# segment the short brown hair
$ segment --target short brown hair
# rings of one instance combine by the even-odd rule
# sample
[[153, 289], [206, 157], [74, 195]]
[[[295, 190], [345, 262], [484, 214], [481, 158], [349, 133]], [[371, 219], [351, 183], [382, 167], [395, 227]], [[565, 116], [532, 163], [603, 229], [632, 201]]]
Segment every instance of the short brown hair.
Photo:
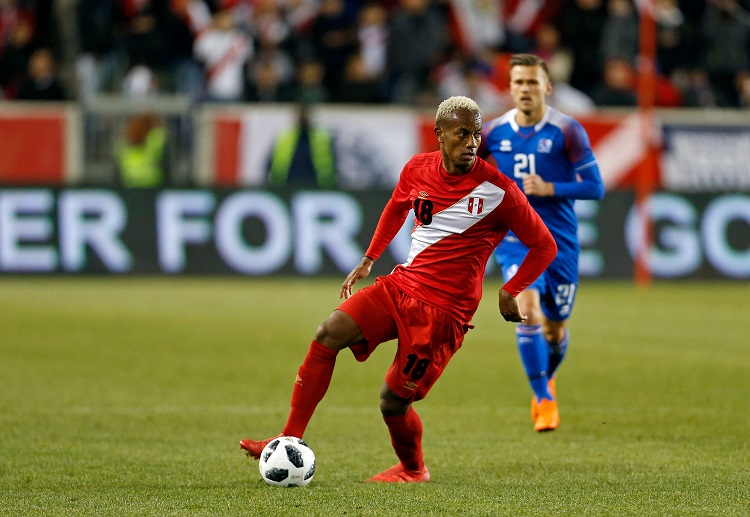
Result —
[[516, 66], [528, 66], [533, 67], [538, 66], [542, 68], [549, 79], [549, 70], [544, 60], [536, 55], [528, 53], [512, 54], [509, 64], [509, 70]]

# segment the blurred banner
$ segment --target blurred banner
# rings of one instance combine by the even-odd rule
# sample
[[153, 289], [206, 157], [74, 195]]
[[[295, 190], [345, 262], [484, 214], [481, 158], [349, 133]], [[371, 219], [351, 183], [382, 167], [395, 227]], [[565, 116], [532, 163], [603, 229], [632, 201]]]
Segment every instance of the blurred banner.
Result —
[[[415, 111], [386, 108], [375, 111], [363, 108], [347, 109], [316, 108], [311, 115], [316, 124], [326, 128], [333, 136], [339, 185], [344, 190], [366, 190], [374, 187], [393, 188], [404, 164], [413, 154], [438, 150], [438, 144], [433, 132], [434, 115], [424, 115]], [[213, 175], [209, 174], [201, 183], [226, 187], [262, 187], [266, 185], [269, 158], [273, 150], [273, 144], [280, 132], [294, 124], [294, 111], [288, 107], [255, 107], [242, 109], [213, 110], [205, 125], [214, 130], [207, 142], [208, 155], [214, 160], [204, 160], [202, 171], [215, 171]], [[608, 115], [602, 114], [580, 119], [588, 133], [599, 163], [606, 188], [630, 188], [633, 184], [637, 168], [646, 157], [640, 117], [636, 114], [619, 113]]]
[[[224, 189], [144, 190], [13, 188], [0, 190], [0, 274], [188, 274], [211, 275], [344, 275], [360, 261], [390, 193], [387, 189], [358, 192], [292, 190], [284, 191]], [[654, 224], [653, 244], [649, 254], [649, 267], [654, 278], [750, 278], [750, 194], [685, 194], [658, 192], [649, 199], [647, 209]], [[643, 236], [634, 205], [634, 196], [629, 191], [612, 191], [601, 202], [581, 201], [576, 205], [580, 221], [579, 234], [582, 246], [580, 274], [590, 278], [633, 278], [633, 253]], [[407, 257], [412, 222], [410, 217], [386, 253], [377, 262], [373, 273], [384, 274]], [[488, 274], [499, 275], [491, 263]]]
[[[374, 187], [391, 188], [395, 185], [402, 167], [419, 149], [417, 117], [411, 111], [389, 108], [384, 108], [378, 111], [345, 109], [312, 109], [313, 124], [326, 128], [332, 136], [337, 165], [338, 186], [345, 190], [366, 190]], [[296, 125], [295, 111], [287, 108], [260, 107], [239, 112], [235, 111], [221, 119], [223, 130], [217, 134], [217, 138], [238, 142], [235, 148], [221, 147], [228, 153], [238, 153], [234, 156], [219, 158], [236, 164], [236, 168], [227, 171], [227, 183], [231, 186], [261, 187], [266, 185], [270, 159], [276, 139], [282, 131]]]
[[662, 152], [661, 174], [663, 187], [668, 190], [682, 192], [700, 192], [720, 190], [731, 191], [750, 191], [750, 127], [722, 128], [701, 126], [695, 127], [685, 127], [668, 125], [663, 128], [664, 134], [664, 148]]
[[[705, 123], [706, 113], [665, 111], [658, 117], [655, 132], [662, 136], [659, 152], [659, 169], [655, 182], [656, 189], [683, 192], [718, 192], [732, 190], [750, 191], [750, 128], [746, 119], [725, 113], [713, 116], [718, 120], [710, 126]], [[414, 154], [438, 150], [433, 132], [434, 116], [407, 110], [334, 109], [317, 108], [313, 113], [315, 120], [334, 135], [341, 188], [348, 190], [366, 190], [374, 187], [393, 188], [404, 163]], [[205, 141], [206, 157], [202, 161], [203, 184], [230, 187], [262, 187], [266, 185], [267, 163], [276, 134], [293, 123], [293, 111], [289, 108], [252, 107], [254, 108], [216, 110], [207, 112], [206, 125], [211, 136]], [[607, 191], [633, 188], [638, 170], [647, 158], [641, 117], [636, 112], [599, 112], [579, 119], [589, 135]]]

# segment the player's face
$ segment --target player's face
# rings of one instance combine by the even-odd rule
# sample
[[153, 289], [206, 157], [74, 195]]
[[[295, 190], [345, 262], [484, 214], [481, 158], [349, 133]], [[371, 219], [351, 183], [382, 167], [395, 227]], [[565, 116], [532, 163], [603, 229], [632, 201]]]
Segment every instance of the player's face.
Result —
[[533, 118], [537, 115], [540, 119], [543, 114], [546, 96], [551, 92], [551, 84], [544, 71], [540, 66], [514, 66], [510, 71], [510, 91], [516, 107], [521, 112], [527, 117]]
[[481, 115], [472, 113], [468, 111], [460, 111], [451, 119], [444, 123], [442, 127], [435, 127], [435, 133], [439, 140], [444, 166], [447, 172], [451, 174], [459, 174], [468, 172], [474, 164], [482, 136], [482, 122]]

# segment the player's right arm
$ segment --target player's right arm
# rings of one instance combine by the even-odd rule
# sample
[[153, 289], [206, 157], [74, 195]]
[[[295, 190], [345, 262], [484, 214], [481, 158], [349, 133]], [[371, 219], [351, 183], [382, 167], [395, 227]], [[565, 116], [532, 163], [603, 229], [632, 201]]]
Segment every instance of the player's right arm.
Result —
[[348, 299], [352, 294], [352, 287], [357, 281], [368, 276], [374, 263], [373, 259], [366, 255], [365, 254], [360, 262], [347, 276], [341, 287], [340, 294], [340, 298], [344, 298]]
[[357, 281], [369, 275], [373, 264], [380, 256], [402, 227], [411, 207], [411, 203], [409, 182], [405, 178], [405, 168], [391, 196], [382, 213], [368, 248], [360, 263], [348, 274], [340, 289], [340, 297], [349, 298], [352, 294], [352, 288]]

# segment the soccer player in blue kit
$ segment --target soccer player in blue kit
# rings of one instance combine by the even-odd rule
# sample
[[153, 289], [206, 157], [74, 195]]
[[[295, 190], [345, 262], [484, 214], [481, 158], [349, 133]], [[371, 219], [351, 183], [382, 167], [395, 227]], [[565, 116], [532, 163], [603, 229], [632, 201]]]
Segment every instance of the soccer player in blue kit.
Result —
[[[483, 129], [484, 155], [491, 154], [499, 169], [517, 182], [554, 237], [558, 247], [557, 256], [540, 277], [517, 297], [522, 312], [529, 318], [516, 326], [517, 344], [533, 393], [531, 412], [535, 430], [539, 432], [557, 429], [560, 420], [555, 387], [555, 374], [568, 349], [569, 333], [566, 324], [574, 304], [578, 286], [578, 260], [580, 248], [577, 236], [577, 218], [574, 211], [574, 200], [579, 199], [600, 200], [605, 193], [596, 159], [591, 149], [588, 136], [579, 122], [546, 104], [546, 98], [552, 90], [547, 67], [542, 59], [532, 54], [514, 54], [510, 61], [510, 90], [515, 107], [501, 116], [485, 123]], [[511, 232], [496, 248], [495, 257], [506, 280], [514, 275], [528, 250]]]

